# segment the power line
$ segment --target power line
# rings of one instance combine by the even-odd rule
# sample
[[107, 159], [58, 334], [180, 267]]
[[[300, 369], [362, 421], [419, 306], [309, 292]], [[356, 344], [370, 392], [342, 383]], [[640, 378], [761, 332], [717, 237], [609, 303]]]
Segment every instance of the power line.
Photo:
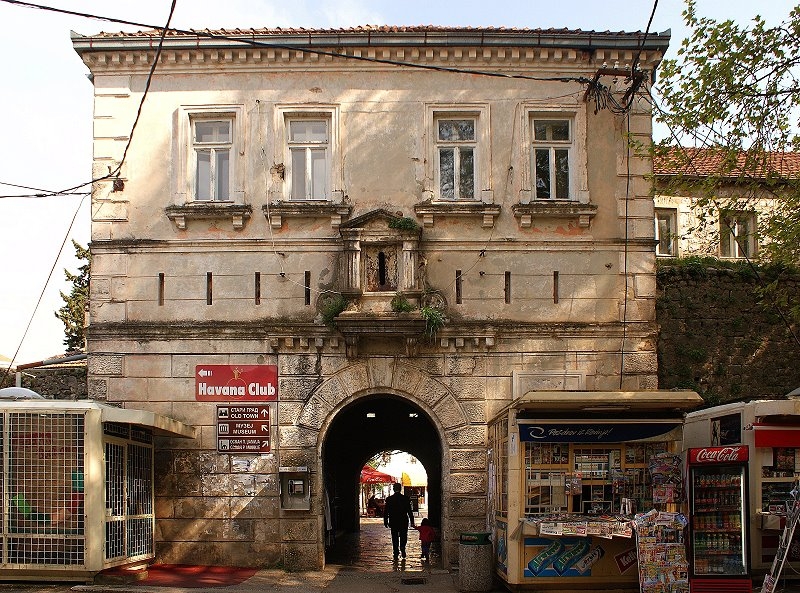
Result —
[[66, 233], [56, 256], [54, 259], [46, 280], [44, 284], [18, 345], [4, 374], [0, 385], [4, 384], [16, 360], [23, 343], [33, 322], [35, 316], [44, 296], [46, 290], [65, 245], [70, 235], [76, 219], [86, 196], [84, 196], [76, 208]]

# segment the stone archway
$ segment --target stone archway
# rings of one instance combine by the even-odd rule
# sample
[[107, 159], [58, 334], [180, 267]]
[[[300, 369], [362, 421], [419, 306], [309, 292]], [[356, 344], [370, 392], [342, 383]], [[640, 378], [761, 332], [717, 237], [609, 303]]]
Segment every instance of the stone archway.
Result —
[[320, 472], [318, 479], [322, 481], [322, 451], [326, 435], [336, 415], [359, 399], [369, 397], [391, 397], [406, 400], [426, 413], [438, 435], [441, 448], [441, 521], [444, 561], [455, 557], [458, 530], [481, 530], [486, 522], [485, 505], [488, 484], [486, 450], [486, 426], [483, 417], [476, 418], [474, 401], [471, 409], [463, 404], [456, 393], [443, 382], [427, 372], [400, 359], [391, 357], [373, 357], [355, 362], [328, 376], [314, 391], [298, 411], [295, 431], [283, 432], [281, 441], [293, 433], [299, 443], [316, 444], [316, 465]]

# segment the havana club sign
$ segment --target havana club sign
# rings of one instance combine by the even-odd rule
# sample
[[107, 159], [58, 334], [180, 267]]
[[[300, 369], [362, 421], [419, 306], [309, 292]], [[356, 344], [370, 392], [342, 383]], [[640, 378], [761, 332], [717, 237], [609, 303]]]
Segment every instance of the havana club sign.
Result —
[[733, 463], [748, 461], [749, 457], [749, 447], [746, 445], [738, 445], [736, 446], [710, 447], [698, 448], [690, 448], [688, 452], [688, 459], [690, 464], [710, 464]]
[[197, 365], [195, 371], [195, 381], [196, 389], [195, 396], [197, 401], [277, 401], [277, 365]]

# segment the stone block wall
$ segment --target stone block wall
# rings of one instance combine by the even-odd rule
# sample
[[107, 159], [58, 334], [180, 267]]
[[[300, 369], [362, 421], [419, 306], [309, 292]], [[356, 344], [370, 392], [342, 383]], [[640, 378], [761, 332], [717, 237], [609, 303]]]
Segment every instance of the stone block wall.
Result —
[[683, 388], [695, 390], [711, 405], [742, 399], [782, 397], [800, 385], [800, 367], [797, 363], [800, 329], [797, 323], [792, 324], [788, 316], [790, 306], [797, 306], [800, 293], [800, 276], [794, 276], [782, 281], [790, 301], [781, 308], [782, 317], [777, 309], [759, 296], [759, 287], [773, 279], [767, 271], [761, 271], [759, 280], [750, 268], [743, 265], [726, 268], [697, 265], [661, 266], [658, 275], [657, 319], [660, 327], [658, 350], [658, 374], [660, 389]]

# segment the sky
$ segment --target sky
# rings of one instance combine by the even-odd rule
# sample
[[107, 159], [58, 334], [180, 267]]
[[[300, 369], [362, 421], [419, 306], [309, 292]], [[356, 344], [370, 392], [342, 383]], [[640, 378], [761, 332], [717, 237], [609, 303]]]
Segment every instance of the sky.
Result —
[[[39, 198], [12, 197], [31, 190], [13, 186], [58, 191], [88, 182], [91, 174], [92, 88], [86, 68], [72, 48], [70, 30], [86, 35], [104, 31], [132, 31], [135, 27], [25, 7], [0, 0], [0, 22], [5, 23], [0, 41], [0, 55], [4, 56], [0, 89], [0, 107], [6, 115], [0, 129], [0, 249], [3, 259], [0, 286], [0, 355], [21, 364], [48, 359], [64, 353], [64, 327], [54, 314], [64, 303], [59, 293], [71, 291], [63, 270], [77, 271], [79, 264], [71, 240], [86, 246], [91, 238], [89, 196], [66, 196]], [[645, 31], [656, 1], [651, 33], [671, 29], [672, 39], [667, 57], [673, 57], [686, 31], [682, 21], [683, 0], [464, 0], [404, 0], [224, 0], [178, 0], [171, 25], [180, 29], [274, 27], [343, 28], [364, 25], [498, 26], [524, 28], [563, 28], [603, 31]], [[94, 0], [40, 0], [43, 4], [71, 11], [116, 18], [156, 26], [166, 22], [171, 0], [102, 1]], [[784, 20], [795, 3], [787, 0], [754, 3], [750, 0], [697, 0], [698, 14], [720, 20], [730, 19], [745, 24], [759, 13], [772, 25]]]

